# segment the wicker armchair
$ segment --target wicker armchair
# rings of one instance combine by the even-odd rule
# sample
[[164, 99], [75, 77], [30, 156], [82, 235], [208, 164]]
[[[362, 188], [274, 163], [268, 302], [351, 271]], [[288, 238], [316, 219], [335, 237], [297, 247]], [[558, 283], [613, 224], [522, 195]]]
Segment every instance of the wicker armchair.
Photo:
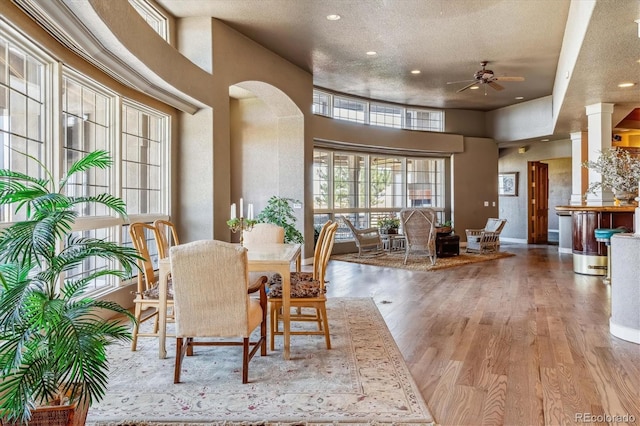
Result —
[[410, 252], [416, 251], [425, 253], [430, 259], [432, 266], [436, 261], [436, 238], [437, 234], [435, 229], [436, 213], [433, 209], [425, 208], [416, 208], [414, 209], [405, 209], [401, 210], [400, 214], [406, 239], [404, 264], [406, 264]]
[[507, 219], [489, 218], [484, 228], [482, 229], [466, 229], [467, 244], [466, 251], [468, 253], [485, 253], [498, 251], [499, 247], [499, 236], [507, 221]]
[[356, 246], [358, 247], [358, 257], [360, 257], [364, 251], [370, 251], [381, 252], [382, 248], [382, 242], [378, 228], [357, 229], [348, 218], [342, 215], [341, 219], [351, 231], [355, 239]]

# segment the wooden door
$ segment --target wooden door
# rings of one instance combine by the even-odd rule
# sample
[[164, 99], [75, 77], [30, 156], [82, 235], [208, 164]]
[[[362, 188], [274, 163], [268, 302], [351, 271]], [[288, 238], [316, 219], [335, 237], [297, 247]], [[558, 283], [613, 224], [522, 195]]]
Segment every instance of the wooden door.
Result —
[[548, 241], [548, 164], [540, 162], [528, 162], [528, 202], [529, 232], [528, 243], [535, 244], [546, 244]]

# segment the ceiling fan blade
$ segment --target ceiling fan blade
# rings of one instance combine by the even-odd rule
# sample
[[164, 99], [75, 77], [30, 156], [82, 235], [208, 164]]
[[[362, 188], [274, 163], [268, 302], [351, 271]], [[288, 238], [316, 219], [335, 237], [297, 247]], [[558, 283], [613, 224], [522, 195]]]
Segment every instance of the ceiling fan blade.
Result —
[[492, 81], [487, 83], [489, 86], [498, 91], [500, 91], [504, 89], [505, 88], [494, 81]]
[[500, 76], [498, 77], [494, 77], [494, 80], [505, 81], [513, 81], [511, 82], [520, 81], [524, 81], [525, 79], [524, 77], [506, 76]]
[[456, 93], [459, 93], [469, 88], [478, 84], [480, 83], [474, 80], [473, 82], [458, 90], [457, 91]]
[[460, 83], [469, 82], [473, 81], [474, 82], [478, 80], [472, 79], [467, 79], [469, 80], [454, 81], [450, 82], [446, 82], [446, 84], [455, 84]]

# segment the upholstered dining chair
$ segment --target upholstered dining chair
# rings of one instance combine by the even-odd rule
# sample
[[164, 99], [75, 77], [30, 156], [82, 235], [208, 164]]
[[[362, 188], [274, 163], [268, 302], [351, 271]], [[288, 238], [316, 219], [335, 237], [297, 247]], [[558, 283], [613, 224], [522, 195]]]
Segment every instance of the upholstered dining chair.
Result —
[[[248, 383], [248, 364], [259, 348], [262, 356], [267, 354], [266, 342], [267, 324], [267, 301], [265, 289], [266, 276], [260, 277], [259, 282], [251, 287], [259, 286], [260, 300], [249, 297], [249, 289], [247, 249], [234, 244], [212, 240], [203, 240], [177, 246], [170, 248], [170, 258], [173, 282], [175, 283], [174, 300], [176, 311], [176, 355], [174, 371], [174, 383], [180, 383], [182, 363], [185, 355], [193, 355], [193, 346], [242, 345], [242, 383]], [[251, 336], [253, 331], [260, 326], [260, 334], [258, 338]], [[208, 339], [213, 337], [225, 338], [223, 341]], [[229, 338], [241, 338], [233, 341]]]
[[484, 228], [482, 229], [465, 229], [467, 240], [466, 252], [471, 253], [481, 253], [479, 254], [498, 251], [500, 241], [499, 236], [507, 221], [506, 219], [493, 218], [489, 218]]
[[[138, 265], [140, 270], [137, 277], [137, 289], [135, 293], [134, 304], [134, 314], [136, 321], [133, 327], [131, 349], [134, 352], [137, 348], [137, 341], [138, 337], [158, 337], [159, 333], [158, 314], [160, 309], [170, 310], [173, 311], [173, 287], [170, 280], [168, 286], [167, 302], [166, 306], [160, 306], [159, 293], [158, 285], [159, 281], [155, 273], [154, 268], [149, 251], [148, 241], [156, 238], [156, 228], [150, 224], [139, 222], [130, 224], [129, 231], [133, 245], [143, 259], [138, 259]], [[140, 325], [149, 320], [154, 320], [152, 332], [140, 333]], [[149, 309], [153, 309], [153, 313], [143, 317], [143, 314]], [[168, 320], [173, 320], [173, 314], [167, 316]]]
[[[321, 229], [314, 252], [313, 272], [291, 272], [290, 308], [297, 308], [296, 313], [290, 313], [290, 322], [300, 321], [317, 323], [317, 330], [300, 330], [290, 331], [290, 335], [324, 335], [327, 349], [331, 349], [330, 333], [326, 309], [325, 274], [333, 246], [338, 226], [337, 222], [328, 221]], [[268, 296], [270, 304], [270, 313], [271, 325], [270, 344], [271, 350], [274, 350], [275, 342], [275, 335], [282, 335], [283, 331], [279, 330], [280, 317], [283, 305], [282, 296], [282, 279], [278, 274], [270, 279]], [[314, 310], [312, 314], [304, 311], [305, 308]]]
[[180, 244], [178, 237], [177, 230], [174, 224], [170, 221], [158, 219], [152, 223], [156, 229], [155, 234], [156, 241], [158, 249], [159, 258], [165, 258], [169, 256], [169, 251], [170, 247]]
[[250, 250], [252, 246], [267, 243], [284, 243], [285, 231], [283, 227], [269, 223], [258, 223], [250, 230], [243, 230], [243, 246]]
[[380, 252], [382, 249], [382, 242], [378, 228], [370, 227], [372, 228], [360, 229], [356, 228], [350, 220], [345, 216], [340, 217], [353, 234], [358, 251], [358, 257], [360, 257], [364, 251], [369, 251]]
[[436, 263], [436, 238], [437, 234], [435, 230], [436, 213], [433, 209], [425, 208], [415, 208], [411, 209], [403, 209], [400, 213], [406, 240], [405, 245], [405, 254], [404, 263], [406, 265], [410, 252], [424, 252], [430, 259], [432, 265]]

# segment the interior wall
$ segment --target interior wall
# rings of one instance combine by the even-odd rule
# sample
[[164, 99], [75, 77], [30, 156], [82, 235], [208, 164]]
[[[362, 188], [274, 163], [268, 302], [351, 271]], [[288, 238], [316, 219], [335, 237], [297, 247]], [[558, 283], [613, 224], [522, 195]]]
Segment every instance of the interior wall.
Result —
[[551, 242], [559, 242], [559, 218], [555, 211], [555, 207], [560, 206], [565, 206], [570, 204], [572, 181], [572, 162], [571, 158], [546, 159], [544, 162], [548, 164], [549, 182], [549, 194], [548, 203], [549, 207], [548, 224], [548, 240]]
[[[518, 172], [518, 196], [499, 196], [500, 208], [499, 213], [500, 217], [507, 219], [507, 224], [502, 232], [500, 237], [512, 239], [518, 242], [526, 243], [527, 239], [528, 225], [527, 217], [528, 213], [527, 172], [527, 161], [539, 161], [546, 162], [553, 159], [569, 159], [570, 164], [571, 152], [571, 140], [563, 140], [546, 143], [540, 142], [526, 146], [526, 152], [521, 154], [518, 147], [500, 149], [498, 165], [500, 173], [513, 172]], [[567, 205], [571, 192], [571, 179], [565, 176], [566, 170], [559, 169], [553, 172], [549, 172], [550, 178], [554, 175], [559, 179], [549, 182], [550, 194], [554, 191], [554, 202], [561, 202]], [[555, 212], [550, 203], [549, 210], [549, 220], [555, 220]], [[568, 174], [571, 168], [569, 164]], [[557, 167], [566, 167], [562, 165]]]
[[452, 109], [445, 110], [445, 132], [465, 135], [471, 137], [488, 137], [486, 126], [486, 117], [487, 113], [483, 111]]
[[[269, 199], [275, 195], [302, 201], [304, 188], [300, 183], [301, 179], [297, 174], [298, 167], [291, 167], [292, 164], [303, 164], [303, 146], [300, 142], [303, 138], [303, 126], [301, 117], [277, 117], [266, 103], [258, 97], [238, 100], [230, 99], [231, 131], [231, 164], [233, 178], [231, 188], [232, 202], [239, 203], [240, 196], [244, 198], [245, 211], [248, 203], [253, 203], [255, 215], [265, 208]], [[300, 225], [304, 220], [302, 208], [295, 208], [298, 230], [304, 231]], [[231, 234], [231, 241], [239, 241], [239, 235]]]
[[460, 235], [462, 241], [466, 241], [465, 229], [476, 229], [484, 227], [488, 218], [497, 217], [498, 211], [497, 187], [498, 179], [498, 147], [493, 139], [464, 137], [464, 152], [453, 155], [451, 161], [453, 195], [452, 208], [452, 219], [455, 232]]

